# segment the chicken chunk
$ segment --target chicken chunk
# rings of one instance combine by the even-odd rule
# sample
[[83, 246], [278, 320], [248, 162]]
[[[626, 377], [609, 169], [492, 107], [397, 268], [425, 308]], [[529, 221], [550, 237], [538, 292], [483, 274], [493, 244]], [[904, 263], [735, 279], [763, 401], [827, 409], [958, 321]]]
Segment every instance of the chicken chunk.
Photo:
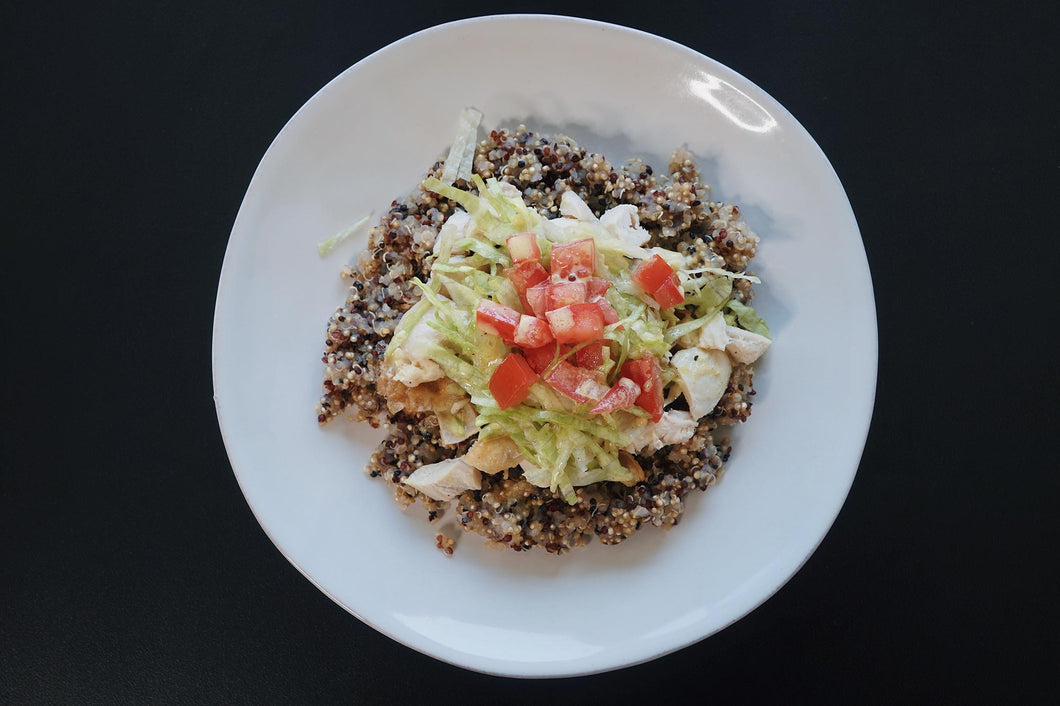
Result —
[[707, 350], [725, 350], [730, 340], [725, 321], [723, 315], [719, 312], [705, 325], [700, 330], [698, 342], [698, 347]]
[[508, 436], [497, 436], [486, 439], [480, 439], [475, 442], [464, 457], [467, 463], [483, 472], [491, 474], [509, 469], [523, 461], [523, 456], [516, 444]]
[[412, 387], [408, 387], [393, 376], [393, 366], [388, 365], [381, 370], [377, 386], [378, 393], [386, 399], [387, 407], [392, 414], [403, 411], [411, 414], [429, 412], [447, 411], [451, 413], [461, 403], [469, 400], [467, 393], [454, 382], [446, 377]]
[[735, 361], [748, 364], [757, 360], [771, 345], [771, 340], [764, 336], [732, 326], [726, 326], [726, 332], [728, 339], [725, 349]]
[[560, 203], [560, 215], [582, 221], [587, 221], [594, 222], [598, 220], [586, 203], [580, 198], [576, 192], [569, 190], [563, 192]]
[[633, 204], [620, 204], [605, 212], [599, 219], [602, 225], [628, 245], [635, 247], [642, 247], [650, 238], [650, 233], [640, 226], [638, 208]]
[[433, 248], [433, 252], [437, 255], [441, 250], [443, 246], [451, 248], [454, 243], [466, 237], [468, 229], [470, 228], [471, 220], [470, 214], [465, 211], [457, 209], [446, 220], [440, 231]]
[[706, 350], [724, 350], [729, 341], [729, 337], [726, 330], [727, 326], [723, 315], [719, 312], [699, 329], [683, 336], [679, 340], [679, 344], [684, 348], [697, 347]]
[[658, 450], [664, 446], [681, 443], [689, 440], [694, 434], [698, 424], [689, 412], [678, 410], [666, 410], [659, 422], [653, 423], [649, 421], [645, 424], [632, 429], [631, 443], [625, 450], [635, 453], [640, 453], [647, 449]]
[[391, 362], [393, 366], [392, 377], [408, 387], [415, 387], [423, 383], [441, 379], [444, 375], [442, 368], [429, 357], [428, 350], [429, 346], [443, 342], [442, 334], [430, 326], [430, 322], [436, 321], [436, 311], [432, 306], [411, 329], [408, 336], [393, 354]]
[[713, 410], [725, 392], [731, 372], [731, 363], [728, 356], [724, 351], [706, 350], [696, 347], [679, 350], [671, 359], [671, 365], [678, 371], [678, 382], [686, 398], [692, 418], [698, 420]]
[[468, 489], [481, 489], [481, 476], [479, 471], [465, 462], [464, 457], [460, 457], [422, 466], [401, 482], [437, 501], [450, 501]]
[[452, 405], [448, 410], [442, 409], [434, 409], [438, 418], [440, 434], [442, 443], [448, 445], [453, 445], [470, 437], [477, 433], [478, 429], [475, 424], [477, 414], [469, 399], [465, 397]]

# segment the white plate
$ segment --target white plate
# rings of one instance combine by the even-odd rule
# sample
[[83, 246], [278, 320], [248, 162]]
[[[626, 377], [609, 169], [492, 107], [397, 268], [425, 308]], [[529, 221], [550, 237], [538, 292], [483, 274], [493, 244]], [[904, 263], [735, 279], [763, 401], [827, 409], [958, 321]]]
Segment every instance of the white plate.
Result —
[[[860, 459], [874, 399], [877, 353], [875, 313], [869, 272], [857, 225], [841, 184], [817, 144], [785, 109], [750, 81], [707, 57], [656, 36], [602, 23], [548, 16], [502, 16], [457, 22], [418, 33], [375, 53], [338, 76], [301, 108], [274, 140], [252, 179], [231, 234], [220, 281], [215, 314], [213, 357], [216, 406], [229, 457], [247, 501], [270, 538], [295, 567], [341, 606], [388, 636], [441, 660], [479, 671], [514, 676], [562, 676], [603, 671], [655, 658], [712, 634], [757, 607], [790, 578], [824, 537], [846, 497]], [[764, 281], [754, 302], [775, 333], [775, 343], [758, 369], [755, 414], [737, 434], [726, 474], [717, 487], [691, 496], [682, 523], [669, 533], [649, 527], [618, 547], [593, 546], [562, 556], [486, 549], [477, 535], [464, 534], [454, 557], [447, 558], [433, 546], [437, 527], [426, 522], [420, 507], [402, 513], [387, 486], [361, 472], [380, 434], [343, 420], [319, 429], [312, 409], [321, 391], [323, 341], [328, 316], [345, 298], [336, 270], [364, 244], [351, 242], [327, 260], [317, 257], [315, 243], [414, 188], [429, 164], [448, 147], [459, 111], [470, 104], [485, 112], [485, 128], [525, 123], [540, 133], [563, 132], [616, 162], [638, 154], [662, 169], [671, 150], [685, 142], [698, 157], [715, 198], [737, 203], [762, 240], [754, 268]]]

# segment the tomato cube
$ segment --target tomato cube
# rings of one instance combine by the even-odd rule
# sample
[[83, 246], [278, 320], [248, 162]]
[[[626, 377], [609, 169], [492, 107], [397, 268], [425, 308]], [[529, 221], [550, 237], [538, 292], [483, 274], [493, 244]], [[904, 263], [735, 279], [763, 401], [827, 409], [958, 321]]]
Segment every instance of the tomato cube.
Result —
[[594, 238], [586, 238], [569, 243], [553, 244], [550, 257], [550, 269], [553, 281], [568, 280], [572, 276], [578, 279], [592, 276], [595, 270], [596, 252]]
[[570, 304], [584, 303], [587, 299], [587, 284], [582, 281], [569, 282], [569, 280], [548, 285], [548, 297], [547, 310], [549, 311], [557, 309]]
[[544, 378], [553, 388], [580, 403], [599, 400], [607, 394], [608, 390], [607, 386], [599, 383], [591, 371], [576, 367], [565, 360], [563, 360]]
[[512, 283], [517, 293], [521, 296], [531, 287], [549, 279], [549, 274], [537, 260], [519, 262], [512, 267], [504, 270], [504, 274]]
[[578, 367], [593, 369], [599, 368], [604, 363], [604, 355], [603, 351], [605, 342], [603, 339], [594, 341], [579, 349], [575, 354], [576, 363]]
[[525, 293], [525, 298], [528, 308], [528, 312], [532, 312], [536, 316], [540, 318], [546, 315], [548, 300], [548, 291], [549, 283], [544, 282], [535, 285], [527, 289]]
[[523, 355], [533, 371], [540, 375], [553, 361], [556, 357], [556, 345], [546, 345], [538, 348], [528, 348], [523, 350]]
[[594, 298], [590, 298], [589, 301], [598, 305], [601, 310], [605, 326], [619, 322], [619, 317], [617, 313], [607, 300], [602, 295]]
[[499, 336], [506, 341], [514, 340], [515, 330], [520, 320], [521, 314], [515, 310], [487, 299], [481, 299], [476, 310], [476, 320], [479, 328], [488, 333]]
[[636, 400], [636, 405], [648, 412], [653, 422], [657, 422], [661, 419], [663, 411], [663, 387], [661, 377], [661, 369], [653, 356], [648, 355], [636, 360], [628, 361], [623, 365], [621, 374], [639, 385], [641, 390]]
[[665, 283], [652, 293], [653, 297], [662, 309], [667, 309], [684, 302], [684, 293], [678, 277], [675, 273], [664, 282]]
[[674, 275], [674, 270], [659, 254], [653, 254], [652, 256], [641, 261], [632, 271], [632, 281], [647, 294], [652, 294], [667, 282], [669, 278]]
[[633, 407], [638, 397], [642, 393], [639, 385], [626, 377], [621, 377], [595, 407], [591, 409], [591, 413], [606, 413]]
[[538, 348], [552, 342], [554, 338], [549, 325], [546, 320], [523, 314], [520, 319], [514, 333], [513, 340], [516, 345], [526, 348]]
[[501, 409], [507, 409], [523, 402], [529, 394], [530, 388], [539, 378], [522, 356], [516, 353], [509, 353], [494, 372], [488, 383], [491, 393]]
[[602, 297], [611, 285], [611, 283], [606, 279], [594, 276], [587, 279], [586, 281], [588, 290], [587, 295], [589, 299], [596, 297]]
[[546, 313], [549, 324], [557, 341], [561, 343], [578, 343], [595, 339], [601, 337], [603, 330], [603, 315], [599, 305], [590, 303], [568, 305]]
[[537, 239], [535, 234], [531, 232], [524, 232], [509, 237], [506, 241], [508, 251], [513, 263], [529, 262], [530, 261], [536, 262], [540, 260], [541, 252], [537, 243]]

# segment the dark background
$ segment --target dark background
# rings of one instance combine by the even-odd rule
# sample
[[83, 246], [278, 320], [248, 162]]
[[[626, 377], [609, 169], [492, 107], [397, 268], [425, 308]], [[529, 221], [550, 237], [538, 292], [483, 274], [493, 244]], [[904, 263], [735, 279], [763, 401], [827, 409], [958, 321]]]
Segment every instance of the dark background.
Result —
[[[651, 703], [673, 700], [1039, 702], [1057, 697], [1060, 660], [1059, 483], [1052, 409], [1060, 396], [1055, 361], [1060, 184], [1059, 25], [1049, 3], [984, 5], [939, 3], [657, 3], [285, 3], [3, 4], [4, 334], [7, 364], [0, 492], [0, 701], [13, 703], [214, 702], [609, 701]], [[213, 412], [210, 359], [213, 301], [228, 234], [255, 166], [285, 121], [326, 82], [360, 58], [416, 30], [461, 17], [517, 10], [574, 14], [636, 27], [693, 47], [747, 76], [785, 105], [818, 141], [844, 184], [861, 228], [874, 279], [880, 332], [879, 385], [874, 419], [857, 480], [830, 534], [801, 571], [772, 599], [733, 626], [681, 652], [613, 674], [525, 683], [466, 672], [408, 650], [362, 624], [314, 588], [273, 547], [250, 513], [231, 472]]]

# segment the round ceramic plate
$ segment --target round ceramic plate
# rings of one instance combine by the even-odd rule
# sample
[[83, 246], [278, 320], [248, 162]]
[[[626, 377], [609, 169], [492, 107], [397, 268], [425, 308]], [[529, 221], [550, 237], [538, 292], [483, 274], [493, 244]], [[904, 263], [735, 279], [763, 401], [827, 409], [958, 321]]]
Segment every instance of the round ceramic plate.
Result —
[[[421, 652], [463, 667], [495, 674], [532, 677], [586, 674], [642, 662], [703, 639], [756, 608], [790, 578], [821, 542], [843, 503], [860, 461], [874, 398], [877, 357], [875, 313], [869, 272], [858, 229], [843, 188], [818, 145], [783, 107], [747, 79], [705, 56], [664, 39], [612, 25], [560, 17], [504, 16], [461, 21], [420, 32], [367, 57], [322, 88], [284, 127], [261, 161], [239, 211], [224, 260], [215, 313], [213, 356], [216, 407], [228, 453], [246, 499], [269, 537], [298, 570], [341, 606], [381, 632]], [[776, 342], [757, 368], [754, 416], [733, 435], [734, 451], [719, 485], [690, 497], [681, 525], [667, 532], [650, 526], [619, 546], [595, 545], [560, 556], [488, 549], [478, 535], [462, 534], [455, 556], [447, 559], [433, 544], [439, 526], [428, 524], [419, 505], [402, 512], [387, 486], [362, 471], [381, 434], [342, 419], [320, 429], [313, 408], [321, 392], [323, 339], [328, 317], [345, 298], [338, 271], [365, 243], [349, 241], [329, 258], [319, 258], [315, 244], [370, 212], [382, 215], [392, 200], [411, 191], [452, 139], [458, 114], [469, 105], [484, 111], [484, 129], [525, 124], [538, 133], [564, 133], [616, 163], [635, 155], [662, 166], [673, 149], [685, 143], [696, 155], [714, 199], [737, 203], [762, 240], [753, 269], [763, 278], [754, 304], [771, 326]], [[543, 40], [571, 51], [542, 51]], [[664, 611], [652, 597], [665, 592]]]

